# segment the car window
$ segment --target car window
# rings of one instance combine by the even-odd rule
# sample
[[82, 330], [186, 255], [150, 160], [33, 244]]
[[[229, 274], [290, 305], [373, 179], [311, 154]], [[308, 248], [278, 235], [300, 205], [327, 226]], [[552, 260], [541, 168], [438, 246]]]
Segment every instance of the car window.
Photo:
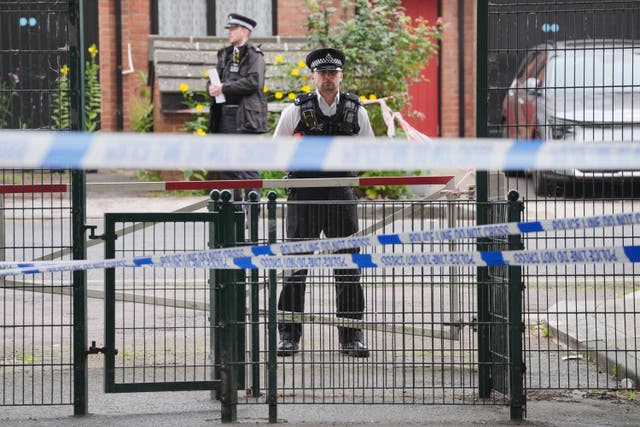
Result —
[[546, 76], [547, 86], [571, 88], [613, 89], [620, 92], [640, 92], [640, 48], [618, 48], [612, 49], [581, 50], [558, 52], [550, 58]]

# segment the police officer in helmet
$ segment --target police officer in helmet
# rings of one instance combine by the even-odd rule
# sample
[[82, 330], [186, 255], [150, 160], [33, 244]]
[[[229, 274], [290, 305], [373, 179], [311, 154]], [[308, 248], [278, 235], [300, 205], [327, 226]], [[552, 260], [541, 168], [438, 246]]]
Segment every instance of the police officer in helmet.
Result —
[[[207, 83], [207, 90], [211, 98], [211, 111], [209, 125], [209, 133], [235, 134], [239, 133], [252, 134], [264, 133], [267, 129], [267, 102], [263, 91], [265, 79], [265, 63], [262, 51], [250, 42], [250, 35], [258, 23], [252, 19], [236, 13], [231, 13], [227, 18], [226, 28], [230, 45], [219, 50], [217, 54], [217, 70], [221, 83]], [[241, 179], [260, 179], [258, 171], [220, 171], [220, 179], [224, 180]], [[234, 200], [238, 201], [242, 199], [240, 189], [235, 189], [234, 194]], [[221, 94], [225, 97], [225, 103], [217, 103], [215, 98]], [[245, 190], [245, 196], [250, 191]]]
[[[337, 49], [323, 48], [309, 52], [306, 62], [316, 87], [316, 91], [296, 97], [295, 102], [283, 111], [273, 136], [310, 135], [374, 136], [368, 115], [358, 96], [340, 91], [346, 55]], [[322, 232], [328, 238], [350, 236], [358, 231], [358, 224], [355, 195], [351, 187], [326, 187], [322, 188], [294, 188], [289, 191], [287, 214], [287, 238], [292, 239], [311, 239], [319, 237]], [[334, 269], [334, 276], [336, 295], [336, 317], [359, 320], [364, 316], [364, 294], [361, 286], [359, 269]], [[285, 277], [277, 308], [286, 313], [304, 313], [306, 269], [294, 271]], [[290, 356], [300, 351], [303, 325], [292, 316], [290, 320], [279, 321], [278, 327], [280, 338], [278, 356]], [[362, 330], [346, 323], [338, 328], [340, 352], [353, 357], [369, 357], [369, 351], [365, 344]], [[354, 172], [291, 171], [287, 174], [292, 178], [341, 177], [357, 176]], [[348, 249], [337, 252], [346, 253], [357, 253], [359, 249]]]

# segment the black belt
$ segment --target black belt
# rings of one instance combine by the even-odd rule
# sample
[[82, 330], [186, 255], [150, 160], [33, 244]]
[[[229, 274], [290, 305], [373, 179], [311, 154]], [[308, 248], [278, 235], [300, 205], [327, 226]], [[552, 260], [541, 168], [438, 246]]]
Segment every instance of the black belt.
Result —
[[239, 105], [235, 105], [233, 104], [229, 105], [227, 104], [223, 104], [222, 107], [224, 109], [235, 109], [239, 107]]

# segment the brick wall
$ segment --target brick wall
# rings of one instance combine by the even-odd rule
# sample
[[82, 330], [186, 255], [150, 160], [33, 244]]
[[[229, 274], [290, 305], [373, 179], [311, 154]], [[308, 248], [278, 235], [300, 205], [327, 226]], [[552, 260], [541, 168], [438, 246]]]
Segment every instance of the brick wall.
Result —
[[[304, 35], [305, 28], [310, 11], [305, 5], [307, 0], [278, 0], [277, 6], [278, 8], [278, 35], [283, 36], [299, 36]], [[353, 10], [343, 10], [341, 0], [333, 0], [333, 6], [338, 10], [334, 15], [335, 21], [348, 18], [353, 15]]]
[[[459, 51], [458, 1], [442, 1], [441, 6], [443, 21], [449, 25], [443, 35], [441, 59], [441, 137], [457, 137], [459, 133], [459, 71], [458, 67]], [[475, 94], [476, 46], [475, 42], [476, 26], [476, 13], [475, 0], [464, 0], [464, 115], [465, 125], [464, 136], [475, 136]]]
[[[103, 90], [102, 95], [102, 130], [117, 130], [117, 74], [121, 71], [116, 69], [116, 33], [115, 0], [100, 0], [99, 8], [100, 79]], [[134, 69], [147, 73], [148, 51], [148, 38], [150, 30], [150, 7], [149, 0], [127, 0], [121, 2], [122, 34], [122, 46], [120, 46], [122, 58], [122, 66], [125, 71], [129, 68], [128, 55], [128, 44], [131, 44], [132, 61]], [[137, 96], [140, 79], [137, 73], [130, 73], [122, 76], [123, 86], [123, 112], [124, 130], [130, 130], [131, 126], [130, 117], [130, 109]]]
[[116, 87], [115, 76], [116, 56], [113, 47], [115, 44], [115, 13], [113, 1], [100, 1], [98, 6], [99, 20], [99, 48], [100, 78], [102, 90], [101, 111], [101, 125], [103, 130], [116, 130]]

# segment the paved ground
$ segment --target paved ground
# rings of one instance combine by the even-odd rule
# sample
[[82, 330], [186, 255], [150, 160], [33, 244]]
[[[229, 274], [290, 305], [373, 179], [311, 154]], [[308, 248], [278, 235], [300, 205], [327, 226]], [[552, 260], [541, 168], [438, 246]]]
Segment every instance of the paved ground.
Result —
[[[388, 405], [279, 405], [278, 410], [278, 424], [303, 426], [368, 425], [392, 426], [403, 425], [461, 426], [484, 425], [580, 426], [637, 426], [640, 419], [640, 404], [609, 394], [588, 396], [584, 393], [572, 393], [565, 395], [546, 396], [543, 400], [529, 400], [527, 419], [519, 422], [509, 420], [508, 408], [497, 406]], [[207, 392], [177, 392], [113, 395], [102, 395], [99, 375], [91, 384], [90, 416], [73, 418], [71, 407], [4, 407], [0, 413], [0, 426], [104, 426], [123, 425], [156, 427], [173, 426], [200, 426], [221, 424], [218, 402], [211, 401]], [[238, 424], [268, 424], [268, 410], [266, 405], [239, 406], [238, 413]]]

